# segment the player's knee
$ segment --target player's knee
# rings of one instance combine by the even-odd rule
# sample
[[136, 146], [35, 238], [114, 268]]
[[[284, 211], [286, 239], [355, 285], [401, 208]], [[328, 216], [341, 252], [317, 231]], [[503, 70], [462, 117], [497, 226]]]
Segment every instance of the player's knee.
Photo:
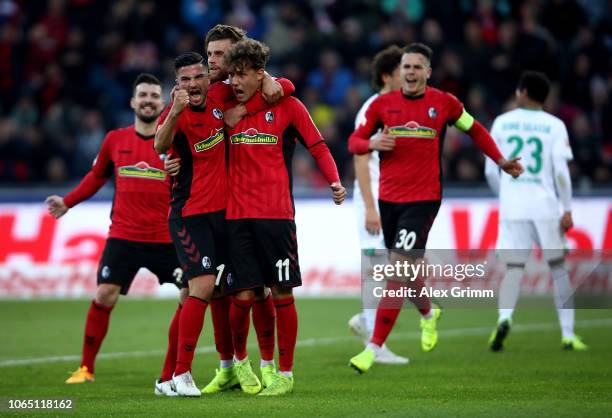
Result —
[[111, 284], [102, 284], [98, 286], [96, 293], [96, 302], [97, 302], [105, 306], [113, 306], [119, 298], [121, 287], [117, 285]]
[[255, 298], [255, 294], [254, 290], [249, 289], [247, 290], [243, 290], [238, 292], [233, 295], [233, 297], [241, 301], [246, 301], [251, 300]]
[[266, 287], [261, 287], [263, 288], [258, 288], [254, 290], [254, 294], [255, 300], [263, 300], [267, 298], [270, 294], [271, 292], [270, 288]]
[[189, 295], [197, 297], [201, 299], [210, 300], [212, 296], [214, 289], [215, 275], [204, 275], [193, 278], [189, 282]]
[[271, 288], [271, 290], [272, 296], [274, 300], [279, 300], [287, 298], [292, 296], [292, 287], [287, 287], [275, 286]]
[[182, 304], [183, 304], [185, 300], [189, 295], [189, 288], [182, 288], [179, 293], [179, 303]]

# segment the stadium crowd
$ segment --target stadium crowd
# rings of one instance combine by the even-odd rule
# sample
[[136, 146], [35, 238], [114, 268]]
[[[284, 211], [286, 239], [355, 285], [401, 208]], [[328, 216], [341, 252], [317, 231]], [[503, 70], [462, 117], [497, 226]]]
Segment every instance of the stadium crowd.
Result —
[[[202, 51], [204, 34], [218, 22], [240, 26], [271, 47], [270, 73], [291, 79], [297, 88], [295, 93], [307, 106], [335, 158], [344, 184], [349, 184], [354, 175], [347, 144], [357, 110], [372, 91], [370, 83], [371, 59], [375, 53], [389, 44], [405, 45], [416, 40], [427, 44], [434, 49], [432, 85], [454, 93], [477, 119], [489, 127], [496, 115], [512, 106], [515, 85], [523, 69], [543, 70], [556, 83], [546, 108], [566, 122], [575, 159], [571, 167], [572, 180], [583, 186], [612, 183], [612, 3], [605, 0], [462, 0], [426, 0], [230, 1], [182, 0], [176, 3], [141, 0], [53, 0], [33, 2], [22, 0], [0, 0], [0, 185], [46, 182], [64, 183], [79, 178], [89, 170], [107, 130], [130, 124], [134, 114], [128, 106], [133, 78], [142, 71], [156, 74], [163, 80], [166, 96], [174, 84], [173, 57], [187, 51]], [[445, 180], [465, 184], [483, 182], [483, 157], [470, 139], [454, 128], [449, 128], [444, 149]], [[328, 188], [305, 150], [294, 159], [294, 186]]]

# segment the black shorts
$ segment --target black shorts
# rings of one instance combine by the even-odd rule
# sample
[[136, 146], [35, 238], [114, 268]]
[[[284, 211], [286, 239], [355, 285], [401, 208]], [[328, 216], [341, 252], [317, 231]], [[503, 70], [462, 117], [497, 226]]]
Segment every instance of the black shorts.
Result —
[[424, 201], [405, 203], [392, 203], [379, 200], [379, 207], [385, 245], [390, 250], [404, 254], [413, 258], [419, 258], [423, 256], [430, 230], [440, 207], [441, 201]]
[[227, 280], [229, 292], [268, 286], [298, 287], [302, 285], [298, 257], [296, 226], [294, 220], [278, 219], [241, 219], [228, 221], [232, 275]]
[[228, 270], [227, 241], [227, 226], [225, 218], [225, 211], [221, 211], [182, 217], [173, 211], [169, 218], [169, 230], [183, 271], [187, 280], [203, 275], [214, 274], [217, 278], [215, 285], [219, 285], [220, 279]]
[[156, 275], [160, 284], [167, 283], [175, 284], [179, 289], [187, 286], [183, 279], [183, 274], [173, 244], [138, 242], [115, 238], [108, 238], [106, 243], [97, 273], [97, 284], [115, 284], [121, 286], [121, 294], [126, 295], [136, 274], [142, 266]]

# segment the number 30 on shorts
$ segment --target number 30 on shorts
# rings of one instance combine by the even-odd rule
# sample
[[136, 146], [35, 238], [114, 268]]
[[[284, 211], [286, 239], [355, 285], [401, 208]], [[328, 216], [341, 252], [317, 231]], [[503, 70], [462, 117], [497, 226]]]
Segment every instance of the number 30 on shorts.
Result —
[[408, 232], [407, 229], [401, 229], [398, 234], [399, 236], [397, 241], [395, 244], [395, 248], [400, 249], [408, 250], [412, 249], [416, 242], [417, 235], [415, 231]]

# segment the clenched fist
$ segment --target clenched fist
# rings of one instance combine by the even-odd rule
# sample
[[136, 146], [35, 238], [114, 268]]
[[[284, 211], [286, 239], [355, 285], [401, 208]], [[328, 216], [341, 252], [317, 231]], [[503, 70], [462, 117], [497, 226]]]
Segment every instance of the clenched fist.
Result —
[[189, 95], [187, 91], [183, 89], [177, 89], [174, 94], [173, 103], [171, 108], [171, 112], [175, 117], [181, 114], [185, 107], [189, 105]]

